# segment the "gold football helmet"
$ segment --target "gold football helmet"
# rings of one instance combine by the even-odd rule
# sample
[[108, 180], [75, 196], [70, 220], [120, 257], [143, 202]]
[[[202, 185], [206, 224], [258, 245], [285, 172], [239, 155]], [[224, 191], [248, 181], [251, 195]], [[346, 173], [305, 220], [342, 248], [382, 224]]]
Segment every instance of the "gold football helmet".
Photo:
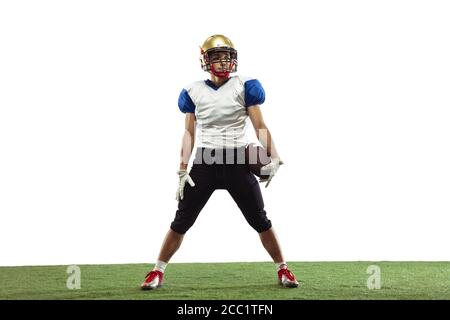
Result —
[[[204, 42], [200, 49], [201, 52], [200, 57], [201, 66], [204, 71], [210, 72], [219, 77], [228, 77], [230, 73], [237, 71], [237, 52], [231, 40], [223, 35], [217, 34], [207, 38]], [[219, 71], [214, 69], [213, 63], [222, 63], [223, 67], [227, 66], [228, 67]]]

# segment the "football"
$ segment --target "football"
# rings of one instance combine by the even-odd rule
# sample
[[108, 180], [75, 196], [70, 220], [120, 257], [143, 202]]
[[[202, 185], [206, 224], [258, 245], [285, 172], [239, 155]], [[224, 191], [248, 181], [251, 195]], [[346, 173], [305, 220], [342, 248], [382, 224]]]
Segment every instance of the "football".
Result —
[[267, 154], [266, 149], [253, 143], [251, 143], [246, 146], [245, 151], [246, 164], [251, 172], [258, 177], [262, 179], [266, 179], [269, 178], [269, 175], [263, 175], [261, 172], [261, 168], [271, 162], [270, 158]]

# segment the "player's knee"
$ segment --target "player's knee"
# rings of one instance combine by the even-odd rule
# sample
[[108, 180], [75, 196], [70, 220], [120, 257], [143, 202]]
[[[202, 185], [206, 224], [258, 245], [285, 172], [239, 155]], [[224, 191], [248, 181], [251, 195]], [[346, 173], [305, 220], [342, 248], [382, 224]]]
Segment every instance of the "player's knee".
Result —
[[177, 233], [183, 235], [188, 231], [190, 227], [183, 226], [175, 223], [172, 223], [170, 226], [171, 230], [172, 230]]
[[262, 217], [264, 218], [261, 218], [250, 221], [250, 224], [253, 229], [259, 233], [269, 230], [272, 226], [271, 221], [266, 217]]
[[195, 221], [195, 219], [183, 219], [177, 218], [171, 223], [170, 228], [174, 231], [181, 234], [185, 234], [193, 225]]

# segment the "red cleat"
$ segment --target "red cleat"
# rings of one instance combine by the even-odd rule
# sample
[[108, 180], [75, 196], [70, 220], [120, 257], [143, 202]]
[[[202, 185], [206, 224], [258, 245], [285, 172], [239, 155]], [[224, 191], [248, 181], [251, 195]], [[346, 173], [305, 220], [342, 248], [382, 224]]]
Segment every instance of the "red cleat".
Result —
[[291, 288], [295, 288], [299, 286], [299, 284], [297, 280], [293, 274], [289, 269], [285, 268], [281, 268], [278, 272], [278, 274], [279, 284], [283, 286], [284, 287]]
[[144, 281], [141, 285], [141, 289], [144, 290], [150, 290], [158, 288], [162, 286], [164, 274], [161, 272], [157, 270], [153, 270], [148, 273]]

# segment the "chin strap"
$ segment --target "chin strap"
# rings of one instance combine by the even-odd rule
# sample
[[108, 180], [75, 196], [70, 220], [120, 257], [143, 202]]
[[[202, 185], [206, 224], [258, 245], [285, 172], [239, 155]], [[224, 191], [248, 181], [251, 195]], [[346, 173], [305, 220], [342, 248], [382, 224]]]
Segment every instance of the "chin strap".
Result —
[[[221, 78], [228, 78], [230, 74], [230, 71], [222, 72], [224, 71], [220, 72], [216, 71], [213, 64], [211, 64], [211, 68], [210, 68], [213, 75], [214, 75]], [[229, 70], [233, 70], [234, 66], [234, 63], [231, 63], [230, 68]]]

